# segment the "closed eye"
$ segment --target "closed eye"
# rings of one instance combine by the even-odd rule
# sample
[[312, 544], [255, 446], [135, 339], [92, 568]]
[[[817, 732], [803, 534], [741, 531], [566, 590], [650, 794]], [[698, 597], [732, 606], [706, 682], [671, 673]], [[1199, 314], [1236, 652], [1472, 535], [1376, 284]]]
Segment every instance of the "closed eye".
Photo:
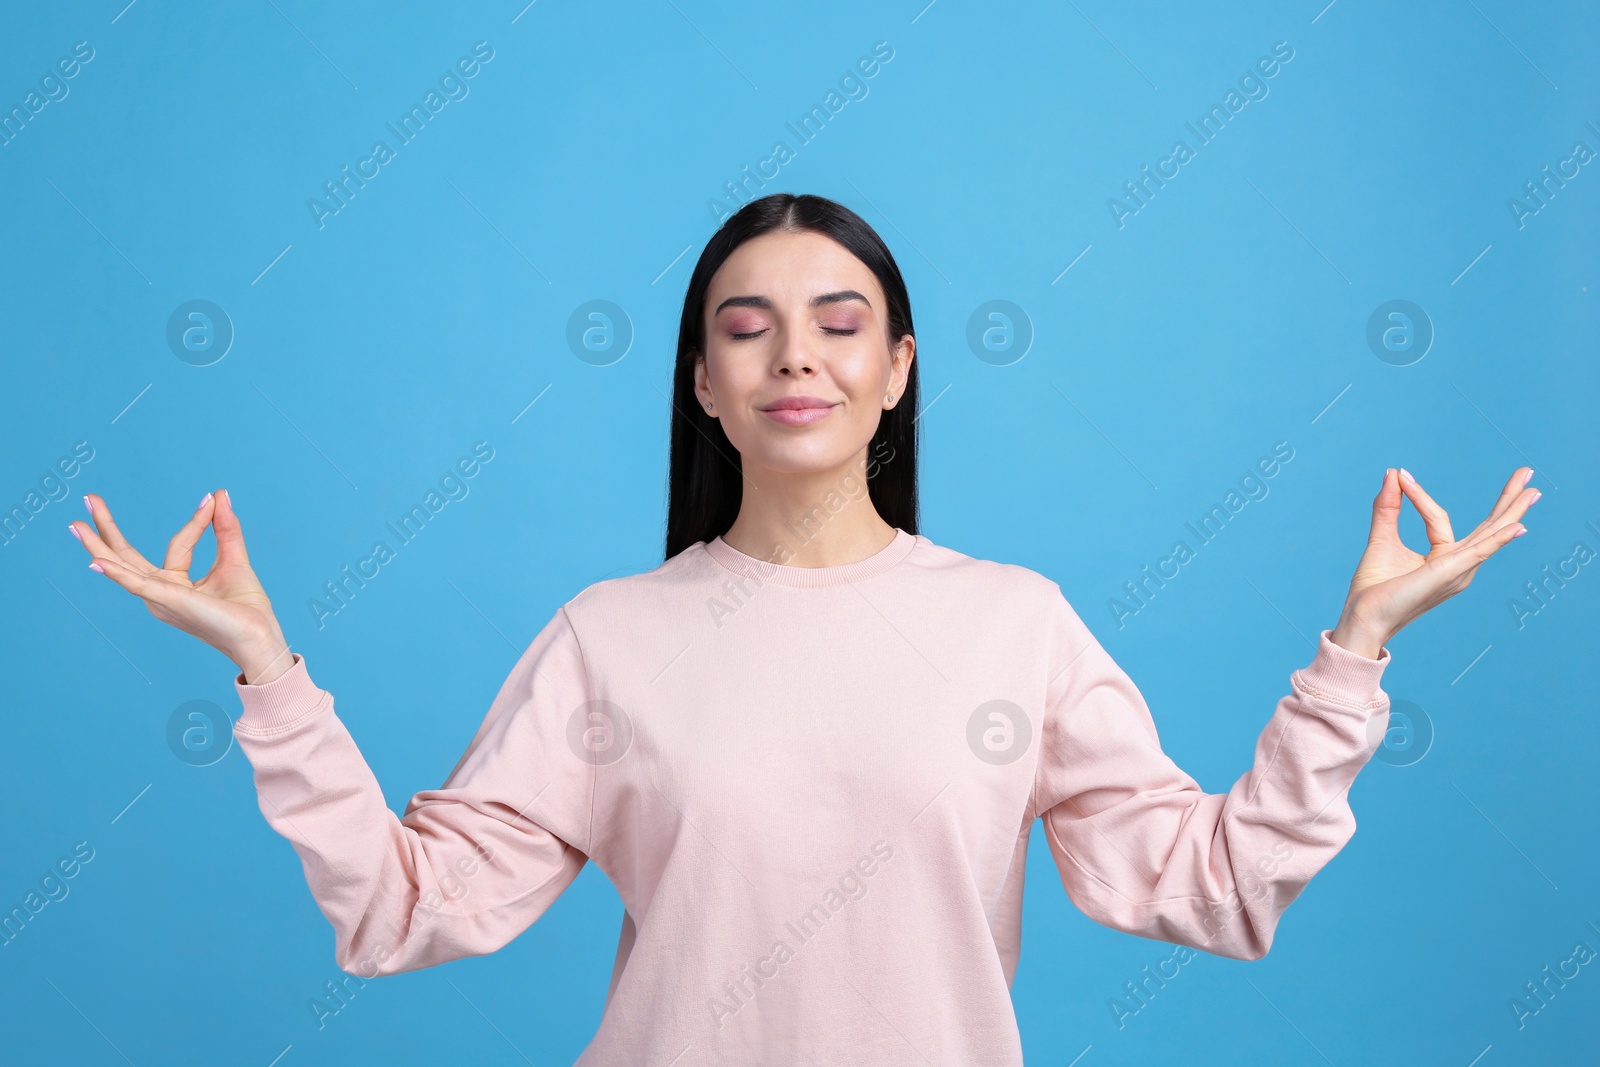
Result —
[[[824, 332], [839, 336], [851, 336], [859, 332], [854, 329], [838, 329], [823, 327]], [[747, 340], [759, 336], [766, 331], [762, 330], [748, 333], [734, 333], [729, 336], [736, 340]]]

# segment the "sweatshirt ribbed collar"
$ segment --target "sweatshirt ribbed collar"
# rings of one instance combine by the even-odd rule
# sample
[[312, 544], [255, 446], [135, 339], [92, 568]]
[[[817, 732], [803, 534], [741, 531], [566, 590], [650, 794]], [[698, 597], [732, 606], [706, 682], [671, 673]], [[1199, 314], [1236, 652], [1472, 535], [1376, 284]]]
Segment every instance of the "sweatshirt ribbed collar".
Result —
[[713, 560], [728, 570], [766, 582], [798, 587], [823, 587], [840, 585], [860, 580], [883, 572], [903, 561], [917, 544], [918, 537], [897, 527], [894, 539], [876, 553], [853, 563], [827, 567], [803, 567], [771, 563], [746, 554], [727, 544], [720, 535], [703, 545]]

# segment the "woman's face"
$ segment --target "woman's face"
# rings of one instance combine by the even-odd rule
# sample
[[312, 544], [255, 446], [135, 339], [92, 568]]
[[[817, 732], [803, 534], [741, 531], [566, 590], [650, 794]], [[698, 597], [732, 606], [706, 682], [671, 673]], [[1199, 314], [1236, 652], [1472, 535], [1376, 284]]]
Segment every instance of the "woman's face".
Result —
[[[825, 472], [863, 461], [883, 412], [902, 400], [916, 345], [909, 334], [890, 347], [886, 301], [875, 274], [843, 247], [822, 233], [778, 230], [746, 241], [726, 259], [711, 280], [706, 303], [705, 352], [696, 369], [696, 393], [704, 411], [719, 420], [749, 474], [761, 470], [790, 473]], [[821, 406], [809, 409], [773, 410], [777, 402], [805, 397]]]

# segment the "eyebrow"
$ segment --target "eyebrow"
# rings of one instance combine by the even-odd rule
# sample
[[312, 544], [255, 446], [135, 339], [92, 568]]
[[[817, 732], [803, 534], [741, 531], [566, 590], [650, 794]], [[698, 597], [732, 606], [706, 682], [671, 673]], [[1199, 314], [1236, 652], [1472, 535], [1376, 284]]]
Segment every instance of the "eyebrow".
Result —
[[[728, 298], [719, 304], [713, 313], [713, 319], [726, 307], [748, 307], [766, 310], [773, 310], [774, 306], [769, 298], [762, 296], [737, 296]], [[848, 301], [859, 301], [871, 308], [871, 303], [865, 296], [854, 290], [842, 290], [815, 296], [808, 304], [815, 309], [827, 304]]]

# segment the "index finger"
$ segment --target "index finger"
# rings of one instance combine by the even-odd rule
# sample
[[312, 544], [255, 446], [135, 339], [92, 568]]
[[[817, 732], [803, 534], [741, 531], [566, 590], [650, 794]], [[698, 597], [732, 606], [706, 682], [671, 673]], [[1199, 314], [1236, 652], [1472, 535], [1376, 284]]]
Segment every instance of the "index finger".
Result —
[[191, 565], [193, 549], [211, 520], [211, 507], [215, 494], [207, 493], [191, 517], [169, 542], [164, 564], [164, 570], [181, 572], [186, 575]]
[[1401, 468], [1402, 490], [1412, 502], [1423, 519], [1428, 537], [1431, 545], [1448, 544], [1453, 543], [1455, 539], [1447, 513], [1420, 485], [1405, 468]]

